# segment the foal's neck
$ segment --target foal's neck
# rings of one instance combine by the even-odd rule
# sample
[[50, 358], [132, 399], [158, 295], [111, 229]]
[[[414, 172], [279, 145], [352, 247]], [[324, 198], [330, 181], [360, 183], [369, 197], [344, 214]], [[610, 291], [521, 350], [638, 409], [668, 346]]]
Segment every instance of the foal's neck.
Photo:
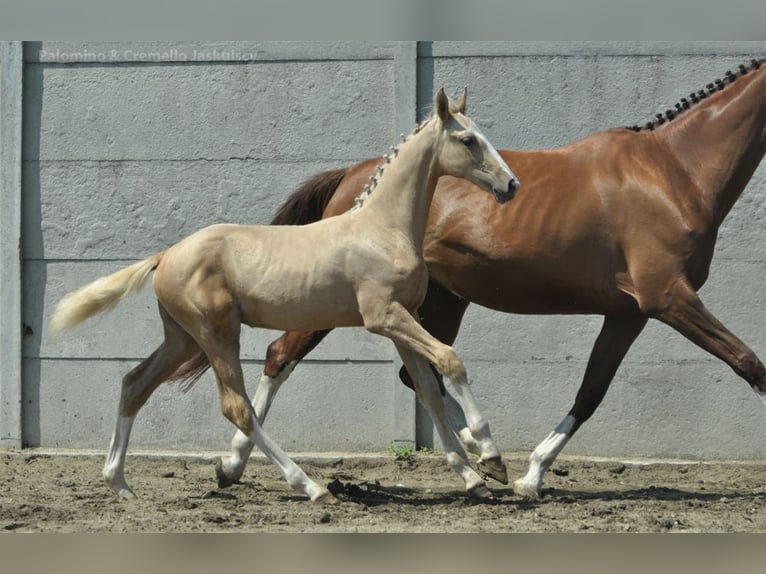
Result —
[[712, 216], [711, 225], [719, 225], [741, 194], [766, 151], [766, 64], [736, 80], [663, 127], [655, 132], [657, 137], [665, 142], [701, 192], [703, 200]]
[[411, 136], [399, 146], [396, 156], [382, 173], [376, 186], [359, 211], [361, 216], [372, 218], [393, 230], [395, 229], [410, 237], [416, 250], [422, 249], [428, 212], [439, 175], [436, 148], [436, 121], [432, 120]]

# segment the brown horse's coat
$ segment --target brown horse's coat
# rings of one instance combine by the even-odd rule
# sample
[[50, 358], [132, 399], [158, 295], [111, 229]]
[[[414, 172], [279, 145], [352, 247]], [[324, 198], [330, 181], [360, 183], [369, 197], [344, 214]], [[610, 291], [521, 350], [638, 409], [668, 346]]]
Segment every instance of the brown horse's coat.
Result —
[[[606, 317], [569, 416], [533, 453], [529, 475], [514, 485], [524, 495], [539, 497], [543, 473], [572, 434], [590, 417], [600, 403], [620, 363], [650, 317], [663, 321], [705, 350], [726, 362], [766, 400], [766, 370], [758, 357], [707, 310], [695, 293], [707, 279], [719, 226], [741, 194], [766, 151], [766, 64], [756, 62], [702, 97], [695, 93], [682, 103], [680, 113], [673, 112], [643, 128], [606, 130], [558, 149], [537, 151], [506, 150], [499, 152], [525, 185], [517, 199], [497, 208], [470, 183], [446, 177], [439, 182], [429, 216], [423, 250], [432, 282], [420, 312], [423, 325], [440, 340], [453, 343], [464, 312], [470, 302], [508, 313], [537, 314], [601, 314]], [[277, 388], [285, 380], [284, 369], [304, 357], [326, 333], [287, 333], [271, 345], [256, 399], [258, 415], [262, 420]], [[380, 160], [374, 159], [349, 167], [321, 216], [326, 218], [346, 211], [361, 185]], [[320, 188], [324, 198], [329, 194], [320, 177], [291, 197], [284, 209]], [[284, 210], [280, 215], [282, 223], [290, 221]]]

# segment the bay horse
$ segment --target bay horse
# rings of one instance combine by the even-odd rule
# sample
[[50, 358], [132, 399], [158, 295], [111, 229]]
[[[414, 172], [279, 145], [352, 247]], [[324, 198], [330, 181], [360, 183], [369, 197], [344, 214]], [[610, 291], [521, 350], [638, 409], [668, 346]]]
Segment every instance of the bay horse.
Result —
[[[426, 218], [438, 179], [443, 175], [464, 177], [494, 196], [497, 204], [512, 199], [520, 183], [494, 148], [465, 113], [466, 93], [455, 104], [440, 89], [435, 96], [435, 112], [386, 157], [355, 208], [342, 216], [301, 226], [252, 226], [221, 224], [204, 228], [163, 251], [91, 283], [61, 299], [50, 322], [53, 331], [72, 326], [111, 307], [141, 286], [154, 270], [153, 284], [164, 331], [164, 341], [151, 355], [123, 378], [117, 420], [103, 472], [105, 480], [119, 497], [134, 497], [123, 473], [130, 432], [138, 411], [162, 382], [182, 379], [187, 390], [202, 374], [188, 366], [202, 363], [213, 366], [223, 415], [236, 426], [241, 437], [256, 444], [279, 469], [290, 485], [316, 502], [336, 503], [330, 491], [311, 480], [263, 431], [246, 394], [239, 354], [241, 325], [278, 329], [311, 330], [358, 325], [392, 340], [410, 372], [430, 371], [429, 362], [469, 395], [465, 367], [452, 348], [435, 339], [418, 322], [416, 312], [426, 294], [428, 275], [422, 252]], [[472, 469], [463, 447], [447, 426], [444, 401], [430, 378], [415, 377], [415, 384], [444, 441], [448, 464], [464, 479], [469, 494], [481, 497], [490, 494], [481, 476]]]
[[[626, 353], [651, 317], [665, 323], [730, 366], [766, 402], [766, 371], [760, 359], [704, 306], [696, 293], [707, 279], [719, 227], [746, 186], [766, 150], [766, 60], [753, 61], [687, 97], [646, 125], [600, 131], [559, 149], [499, 152], [524, 183], [524, 191], [513, 201], [497, 209], [469, 182], [443, 177], [436, 190], [426, 229], [424, 251], [430, 277], [428, 293], [418, 313], [424, 327], [445, 344], [453, 344], [469, 303], [508, 313], [531, 314], [600, 314], [605, 317], [574, 402], [564, 419], [531, 453], [528, 473], [512, 485], [517, 494], [533, 499], [541, 497], [543, 475], [572, 436], [599, 406]], [[315, 176], [290, 196], [273, 220], [278, 224], [297, 224], [342, 214], [381, 159], [377, 158]], [[264, 371], [254, 398], [255, 411], [262, 423], [277, 391], [299, 361], [330, 331], [288, 332], [269, 346]], [[458, 403], [446, 392], [449, 418], [468, 450], [484, 457], [488, 442], [475, 440]], [[243, 472], [251, 445], [236, 443], [226, 482], [236, 480]], [[413, 386], [404, 368], [399, 373], [406, 385]], [[487, 474], [504, 482], [502, 472]]]

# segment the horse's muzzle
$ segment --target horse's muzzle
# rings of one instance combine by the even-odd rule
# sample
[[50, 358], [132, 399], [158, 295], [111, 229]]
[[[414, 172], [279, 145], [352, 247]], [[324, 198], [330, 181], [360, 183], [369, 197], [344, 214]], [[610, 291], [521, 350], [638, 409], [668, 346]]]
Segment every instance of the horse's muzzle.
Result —
[[495, 199], [498, 203], [505, 203], [511, 200], [515, 197], [517, 191], [520, 187], [520, 183], [518, 179], [512, 177], [509, 181], [507, 190], [494, 189], [493, 192]]

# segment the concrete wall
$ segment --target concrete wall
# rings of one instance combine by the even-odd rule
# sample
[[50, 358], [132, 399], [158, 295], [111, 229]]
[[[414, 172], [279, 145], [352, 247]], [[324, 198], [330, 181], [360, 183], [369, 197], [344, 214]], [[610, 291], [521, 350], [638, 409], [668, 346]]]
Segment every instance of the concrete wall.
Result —
[[[766, 52], [763, 43], [568, 44], [564, 43], [219, 43], [85, 44], [25, 43], [23, 71], [23, 410], [23, 444], [31, 446], [105, 448], [115, 419], [120, 378], [162, 340], [151, 289], [63, 336], [51, 337], [45, 327], [55, 304], [69, 290], [159, 250], [207, 224], [220, 221], [266, 223], [288, 194], [303, 180], [317, 172], [383, 153], [430, 106], [434, 88], [443, 85], [453, 92], [469, 85], [469, 110], [498, 148], [553, 148], [600, 129], [642, 122], [740, 63]], [[766, 415], [751, 390], [724, 365], [664, 326], [650, 324], [629, 354], [600, 410], [572, 441], [567, 453], [766, 459]], [[396, 380], [397, 362], [390, 343], [357, 329], [336, 330], [296, 371], [280, 393], [266, 428], [288, 450], [383, 450], [393, 438], [439, 446], [426, 415]], [[570, 406], [601, 323], [600, 317], [518, 317], [471, 307], [455, 347], [466, 361], [475, 391], [502, 450], [530, 450], [550, 431]], [[701, 294], [710, 309], [760, 355], [766, 355], [766, 227], [766, 165], [761, 167], [723, 227], [710, 279]], [[208, 374], [187, 396], [170, 386], [159, 389], [139, 416], [132, 443], [137, 448], [224, 449], [233, 430], [220, 414], [214, 382]], [[277, 333], [245, 330], [242, 355], [248, 380], [257, 381], [266, 345]]]

